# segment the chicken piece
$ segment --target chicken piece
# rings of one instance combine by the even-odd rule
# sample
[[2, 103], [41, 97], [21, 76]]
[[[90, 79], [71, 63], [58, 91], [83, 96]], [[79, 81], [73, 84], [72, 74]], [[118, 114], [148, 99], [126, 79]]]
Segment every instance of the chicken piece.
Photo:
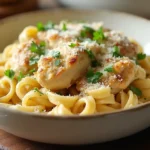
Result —
[[118, 46], [120, 50], [120, 54], [123, 56], [125, 56], [131, 58], [136, 57], [137, 53], [142, 50], [139, 49], [141, 49], [139, 45], [135, 42], [131, 42], [127, 37], [123, 35], [124, 34], [119, 32], [113, 31], [109, 31], [111, 32], [106, 33], [107, 39], [105, 44], [109, 47], [110, 45], [110, 47], [114, 46]]
[[120, 60], [120, 61], [115, 63], [113, 69], [114, 67], [115, 75], [110, 75], [108, 79], [107, 78], [105, 82], [109, 84], [108, 85], [112, 88], [112, 93], [117, 93], [122, 90], [126, 89], [134, 80], [139, 79], [144, 79], [146, 77], [146, 73], [144, 69], [139, 66], [136, 65], [133, 61], [129, 60]]
[[[87, 82], [86, 78], [82, 78], [81, 80], [77, 82], [77, 90], [84, 92], [87, 89], [98, 88], [104, 85], [106, 86], [110, 86], [112, 90], [111, 92], [114, 94], [118, 93], [118, 92], [127, 88], [134, 80], [139, 79], [144, 79], [146, 77], [146, 73], [144, 69], [137, 65], [131, 60], [127, 58], [124, 58], [113, 64], [113, 68], [114, 72], [112, 73], [107, 73], [101, 78], [100, 82], [95, 84], [87, 83]], [[102, 70], [105, 68], [101, 69]]]
[[[77, 39], [77, 37], [80, 37], [81, 33], [82, 29], [83, 30], [85, 26], [90, 28], [94, 30], [95, 29], [99, 29], [102, 25], [102, 23], [100, 22], [91, 24], [85, 23], [87, 24], [79, 23], [69, 23], [62, 21], [57, 27], [56, 25], [54, 29], [51, 29], [45, 32], [41, 31], [43, 32], [38, 32], [37, 36], [39, 37], [37, 38], [43, 41], [47, 41], [49, 44], [49, 45], [51, 48], [55, 48], [59, 46], [65, 42], [69, 42], [73, 41]], [[66, 24], [66, 30], [63, 30], [63, 25]]]
[[78, 37], [80, 33], [81, 32], [74, 30], [61, 31], [54, 29], [52, 29], [46, 32], [39, 32], [38, 35], [38, 39], [42, 40], [43, 41], [47, 41], [49, 45], [50, 48], [55, 48], [61, 45], [65, 42], [68, 42], [76, 39], [77, 35]]
[[[60, 52], [60, 56], [59, 58], [55, 58], [51, 56], [48, 56], [48, 55], [41, 58], [38, 63], [38, 70], [35, 76], [40, 85], [44, 87], [51, 90], [58, 90], [66, 88], [68, 88], [73, 84], [74, 84], [77, 79], [83, 76], [90, 64], [90, 60], [86, 52], [82, 51], [77, 51], [80, 49], [76, 48], [71, 48], [68, 46], [60, 47], [56, 48], [58, 49], [52, 50], [49, 52]], [[60, 64], [56, 64], [57, 61], [60, 61]]]
[[10, 62], [9, 65], [10, 63], [10, 68], [15, 71], [16, 75], [18, 75], [20, 71], [21, 72], [24, 74], [24, 73], [28, 73], [26, 72], [30, 69], [29, 62], [30, 57], [33, 56], [32, 52], [29, 50], [30, 42], [29, 43], [27, 42], [28, 43], [23, 43], [19, 44], [17, 48], [15, 49], [13, 54], [12, 55], [12, 56], [9, 61]]
[[116, 46], [119, 46], [120, 50], [120, 54], [123, 56], [125, 56], [131, 58], [136, 57], [137, 54], [139, 50], [138, 47], [139, 46], [134, 43], [129, 42], [126, 46], [125, 43], [121, 42], [123, 43], [120, 43]]

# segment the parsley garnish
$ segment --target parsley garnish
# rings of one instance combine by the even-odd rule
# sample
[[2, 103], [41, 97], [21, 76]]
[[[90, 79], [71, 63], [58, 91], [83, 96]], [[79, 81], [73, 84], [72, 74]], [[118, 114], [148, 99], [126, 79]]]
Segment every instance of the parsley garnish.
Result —
[[23, 80], [21, 79], [27, 76], [29, 76], [33, 74], [36, 70], [35, 68], [31, 70], [28, 72], [29, 73], [25, 75], [21, 72], [20, 71], [18, 78], [17, 76], [18, 81], [19, 81]]
[[42, 23], [38, 23], [37, 26], [38, 31], [45, 31], [45, 28], [43, 24]]
[[73, 48], [77, 46], [77, 44], [76, 43], [72, 43], [68, 46], [72, 48]]
[[37, 27], [38, 31], [45, 31], [51, 29], [53, 29], [55, 25], [53, 22], [49, 21], [48, 23], [44, 25], [45, 24], [39, 23], [38, 22]]
[[5, 76], [10, 77], [8, 78], [13, 79], [15, 74], [15, 72], [13, 70], [9, 69], [4, 72]]
[[113, 65], [107, 67], [103, 70], [109, 72], [114, 72]]
[[89, 70], [86, 75], [86, 76], [88, 83], [97, 83], [99, 81], [103, 74], [100, 72], [98, 72], [94, 73], [93, 70]]
[[68, 30], [67, 29], [66, 23], [63, 23], [62, 30], [64, 31]]
[[92, 59], [96, 58], [95, 57], [92, 51], [90, 50], [85, 50], [90, 58]]
[[40, 43], [40, 47], [43, 48], [45, 48], [46, 44], [44, 41], [41, 41]]
[[50, 55], [55, 58], [59, 58], [60, 56], [60, 52], [58, 51], [50, 51]]
[[25, 75], [21, 72], [20, 71], [18, 78], [17, 76], [18, 81], [21, 81], [23, 77], [24, 79]]
[[146, 58], [146, 54], [142, 53], [138, 53], [140, 54], [137, 54], [137, 58], [138, 60], [142, 60]]
[[113, 53], [113, 57], [122, 57], [121, 53], [120, 55], [120, 50], [118, 46], [114, 46], [113, 48], [112, 55]]
[[31, 46], [29, 48], [30, 51], [39, 55], [44, 55], [45, 51], [44, 53], [45, 43], [46, 42], [42, 42], [38, 45], [33, 41], [31, 44]]
[[35, 86], [34, 91], [40, 93], [38, 94], [43, 95], [43, 93], [36, 87]]
[[55, 65], [58, 66], [60, 65], [60, 60], [58, 59], [56, 60], [55, 61]]
[[30, 66], [36, 64], [40, 58], [38, 56], [34, 56], [29, 59], [29, 64]]
[[103, 28], [101, 26], [101, 28], [93, 33], [93, 40], [97, 41], [98, 42], [102, 42], [105, 38], [104, 31], [103, 33]]
[[82, 38], [89, 37], [91, 37], [93, 34], [95, 30], [90, 27], [86, 26], [83, 26], [83, 29], [82, 29], [80, 34]]
[[29, 71], [29, 75], [32, 75], [35, 71], [36, 73], [36, 69], [35, 68]]
[[94, 55], [92, 51], [90, 50], [85, 50], [89, 57], [92, 61], [91, 62], [91, 66], [94, 67], [98, 66], [99, 64]]
[[139, 89], [133, 86], [131, 86], [129, 87], [132, 92], [138, 96], [142, 96], [142, 91]]

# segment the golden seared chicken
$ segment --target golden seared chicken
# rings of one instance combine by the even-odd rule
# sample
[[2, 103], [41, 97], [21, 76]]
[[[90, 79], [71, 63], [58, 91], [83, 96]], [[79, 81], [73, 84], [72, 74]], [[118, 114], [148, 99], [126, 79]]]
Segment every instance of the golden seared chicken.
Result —
[[80, 37], [81, 33], [88, 34], [90, 38], [92, 35], [91, 31], [92, 33], [94, 30], [94, 29], [96, 30], [102, 26], [102, 24], [101, 22], [95, 23], [90, 23], [92, 24], [86, 23], [69, 23], [62, 21], [59, 25], [55, 25], [55, 27], [50, 30], [46, 31], [38, 32], [37, 36], [38, 38], [39, 39], [43, 41], [47, 41], [50, 47], [50, 48], [54, 48], [58, 47], [63, 44], [67, 42], [70, 42], [75, 40]]
[[111, 87], [112, 91], [112, 93], [116, 93], [127, 88], [134, 80], [139, 79], [144, 79], [146, 77], [146, 73], [144, 69], [137, 65], [132, 61], [127, 58], [123, 59], [117, 62], [112, 65], [113, 71], [115, 73], [109, 73], [107, 78], [104, 77], [103, 81], [105, 85], [109, 85]]
[[51, 90], [58, 90], [66, 88], [68, 88], [73, 84], [77, 81], [76, 80], [83, 76], [86, 72], [90, 64], [90, 60], [87, 54], [82, 48], [77, 46], [78, 45], [73, 45], [71, 42], [69, 47], [69, 42], [68, 44], [64, 44], [64, 45], [53, 50], [47, 51], [47, 55], [42, 57], [41, 58], [38, 63], [38, 69], [35, 75], [36, 78], [39, 83], [44, 87]]
[[138, 55], [144, 60], [144, 54], [140, 53], [141, 51], [140, 46], [134, 42], [132, 42], [122, 33], [103, 28], [101, 23], [75, 23], [61, 22], [60, 24], [56, 25], [50, 22], [45, 25], [39, 23], [37, 27], [31, 26], [25, 28], [19, 37], [18, 46], [14, 51], [9, 61], [9, 68], [15, 71], [15, 75], [19, 75], [21, 71], [22, 75], [33, 75], [41, 86], [45, 88], [53, 91], [57, 91], [67, 89], [73, 86], [80, 92], [85, 94], [86, 89], [94, 89], [103, 86], [107, 86], [111, 87], [112, 93], [116, 93], [129, 87], [132, 82], [137, 79], [144, 79], [146, 76], [146, 72], [141, 66], [137, 64], [138, 60]]
[[119, 60], [117, 60], [111, 59], [111, 63], [109, 62], [110, 63], [106, 65], [97, 69], [96, 68], [96, 72], [101, 72], [102, 74], [102, 75], [101, 79], [98, 80], [96, 84], [90, 84], [93, 82], [89, 83], [90, 76], [89, 78], [85, 78], [85, 77], [78, 81], [77, 80], [76, 86], [77, 84], [77, 90], [81, 91], [85, 91], [88, 89], [94, 89], [105, 85], [106, 86], [110, 86], [112, 90], [112, 93], [115, 94], [122, 90], [126, 89], [134, 80], [139, 79], [143, 79], [146, 77], [146, 73], [144, 69], [137, 65], [131, 60], [126, 57], [123, 58]]
[[111, 32], [106, 32], [107, 40], [105, 42], [107, 48], [110, 47], [116, 46], [119, 47], [120, 51], [120, 53], [123, 57], [124, 56], [131, 58], [135, 57], [137, 54], [137, 53], [141, 51], [139, 45], [138, 45], [134, 42], [129, 41], [129, 40], [125, 35], [124, 37], [123, 33], [115, 31], [109, 31]]
[[[96, 68], [91, 68], [93, 71], [93, 77], [95, 77], [97, 73], [101, 72], [101, 75], [97, 81], [95, 84], [95, 82], [89, 74], [89, 77], [84, 77], [77, 81], [76, 86], [77, 84], [77, 89], [80, 91], [84, 91], [88, 89], [94, 89], [100, 87], [104, 85], [106, 86], [110, 86], [112, 90], [112, 93], [117, 93], [122, 90], [126, 89], [134, 80], [139, 79], [143, 79], [146, 77], [146, 73], [144, 69], [140, 66], [136, 64], [136, 59], [137, 55], [140, 50], [140, 46], [134, 43], [129, 41], [129, 39], [119, 32], [110, 31], [105, 33], [105, 39], [101, 42], [99, 46], [100, 48], [100, 54], [95, 54], [95, 49], [91, 51], [95, 56], [95, 60], [101, 65], [94, 67]], [[88, 72], [87, 75], [88, 76]]]
[[100, 112], [101, 113], [130, 108], [150, 100], [149, 87], [148, 83], [150, 82], [149, 75], [150, 71], [149, 66], [150, 61], [149, 57], [144, 54], [141, 46], [135, 41], [127, 37], [122, 33], [118, 31], [114, 31], [110, 29], [104, 28], [101, 22], [90, 23], [76, 22], [69, 22], [63, 21], [58, 24], [49, 21], [47, 24], [39, 23], [35, 26], [29, 26], [25, 28], [19, 36], [17, 41], [13, 44], [8, 46], [0, 56], [1, 61], [0, 72], [0, 102], [4, 102], [9, 104], [9, 107], [25, 111], [41, 112], [45, 114], [54, 115], [89, 115]]
[[21, 72], [25, 74], [27, 73], [30, 67], [29, 65], [29, 61], [30, 57], [32, 57], [34, 55], [29, 49], [29, 47], [31, 43], [31, 40], [29, 43], [29, 41], [24, 43], [18, 44], [18, 48], [17, 46], [16, 49], [12, 52], [12, 56], [10, 60], [7, 62], [9, 63], [8, 66], [9, 67], [16, 72], [17, 76], [19, 73], [20, 72]]

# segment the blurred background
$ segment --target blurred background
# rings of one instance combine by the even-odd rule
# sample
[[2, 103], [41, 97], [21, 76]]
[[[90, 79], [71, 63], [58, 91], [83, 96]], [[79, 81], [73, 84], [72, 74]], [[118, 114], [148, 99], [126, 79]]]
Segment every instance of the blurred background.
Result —
[[31, 11], [45, 9], [67, 8], [80, 9], [108, 9], [122, 11], [138, 15], [143, 17], [150, 18], [150, 10], [149, 8], [150, 0], [0, 0], [0, 18], [2, 18], [15, 14]]

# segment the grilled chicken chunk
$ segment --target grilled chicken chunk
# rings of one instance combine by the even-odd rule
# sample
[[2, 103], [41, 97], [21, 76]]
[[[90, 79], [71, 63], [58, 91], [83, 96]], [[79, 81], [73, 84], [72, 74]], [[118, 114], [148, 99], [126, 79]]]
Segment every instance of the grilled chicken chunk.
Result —
[[38, 82], [44, 87], [51, 90], [58, 90], [66, 88], [68, 88], [73, 84], [77, 81], [76, 80], [83, 76], [87, 70], [90, 64], [90, 60], [86, 52], [82, 51], [78, 51], [80, 50], [77, 48], [71, 48], [68, 46], [63, 46], [49, 52], [50, 53], [60, 53], [60, 54], [59, 58], [54, 57], [50, 56], [45, 56], [40, 59], [38, 63], [38, 70], [35, 76]]
[[[85, 77], [80, 80], [76, 83], [77, 85], [77, 89], [80, 91], [84, 91], [91, 87], [96, 88], [106, 85], [104, 86], [110, 86], [112, 90], [111, 92], [114, 94], [118, 93], [118, 92], [127, 88], [134, 80], [139, 79], [144, 79], [146, 77], [146, 73], [144, 69], [137, 65], [131, 60], [127, 58], [124, 58], [118, 61], [113, 64], [113, 72], [110, 72], [104, 73], [103, 77], [101, 78], [97, 84], [93, 84], [89, 83], [88, 82]], [[104, 70], [104, 68], [100, 68], [100, 71]], [[98, 69], [97, 71], [99, 71]]]
[[30, 68], [29, 63], [30, 56], [31, 58], [34, 54], [29, 50], [29, 45], [30, 47], [31, 42], [25, 42], [27, 43], [22, 43], [18, 45], [18, 46], [13, 52], [11, 59], [8, 61], [12, 63], [9, 63], [11, 69], [15, 71], [16, 75], [18, 75], [21, 71], [24, 74], [26, 74]]

